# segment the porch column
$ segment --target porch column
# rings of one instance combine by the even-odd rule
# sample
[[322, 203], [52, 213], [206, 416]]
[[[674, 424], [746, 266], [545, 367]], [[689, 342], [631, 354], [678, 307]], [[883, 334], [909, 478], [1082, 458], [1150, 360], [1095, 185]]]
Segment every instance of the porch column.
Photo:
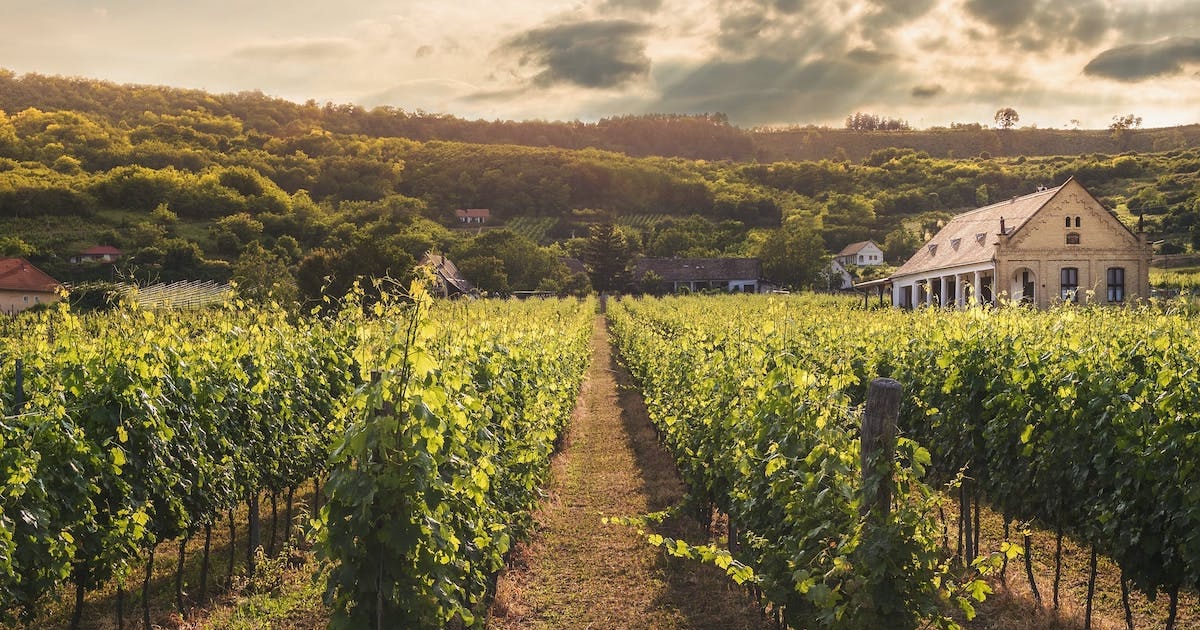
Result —
[[939, 289], [938, 298], [939, 306], [945, 306], [946, 296], [946, 287], [945, 276], [938, 276]]
[[982, 295], [981, 291], [982, 285], [982, 275], [980, 271], [975, 271], [974, 275], [973, 294], [976, 298], [976, 302], [982, 305]]
[[955, 298], [955, 302], [956, 306], [961, 307], [965, 305], [965, 290], [964, 286], [963, 275], [959, 273], [954, 274]]

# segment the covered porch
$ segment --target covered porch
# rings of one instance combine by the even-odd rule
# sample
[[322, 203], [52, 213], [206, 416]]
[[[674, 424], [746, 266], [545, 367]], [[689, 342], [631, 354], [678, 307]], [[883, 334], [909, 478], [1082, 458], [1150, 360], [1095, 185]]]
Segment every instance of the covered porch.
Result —
[[964, 307], [970, 304], [994, 304], [996, 289], [994, 264], [988, 263], [954, 269], [942, 269], [890, 279], [892, 286], [892, 301], [894, 306], [911, 309], [923, 306]]

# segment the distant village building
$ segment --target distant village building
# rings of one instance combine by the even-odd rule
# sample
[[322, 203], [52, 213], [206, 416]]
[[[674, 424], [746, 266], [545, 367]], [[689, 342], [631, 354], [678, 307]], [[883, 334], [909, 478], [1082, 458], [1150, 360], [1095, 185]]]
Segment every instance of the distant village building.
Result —
[[973, 296], [985, 304], [1002, 298], [1045, 307], [1058, 300], [1104, 304], [1119, 304], [1150, 295], [1149, 272], [1152, 250], [1143, 232], [1135, 234], [1097, 201], [1080, 183], [1072, 178], [1061, 185], [957, 215], [886, 280], [859, 284], [860, 288], [892, 286], [893, 305], [908, 308], [924, 305], [965, 305]]
[[490, 218], [490, 209], [458, 209], [456, 212], [457, 223], [466, 225], [475, 224], [481, 225], [487, 223]]
[[830, 268], [831, 288], [836, 289], [847, 290], [853, 287], [855, 279], [848, 267], [855, 266], [876, 266], [884, 264], [883, 253], [880, 247], [872, 241], [868, 240], [849, 244], [830, 260]]
[[103, 245], [99, 245], [87, 249], [69, 258], [69, 262], [73, 264], [80, 264], [86, 262], [93, 262], [110, 263], [119, 260], [125, 253], [121, 250], [111, 246]]
[[60, 283], [22, 258], [0, 258], [0, 312], [12, 315], [40, 304], [49, 304], [57, 301], [61, 298], [58, 292], [61, 287]]
[[475, 295], [476, 288], [462, 275], [452, 261], [443, 255], [430, 252], [424, 255], [418, 265], [420, 267], [426, 267], [430, 269], [434, 276], [435, 283], [434, 294], [446, 298], [467, 295]]
[[669, 292], [715, 290], [750, 293], [759, 292], [763, 287], [760, 261], [756, 258], [647, 258], [636, 261], [632, 278], [646, 290], [652, 289], [644, 285], [651, 279], [660, 284], [661, 289]]
[[871, 240], [851, 243], [841, 250], [833, 259], [845, 266], [855, 265], [860, 266], [872, 266], [884, 264], [883, 252], [880, 247]]

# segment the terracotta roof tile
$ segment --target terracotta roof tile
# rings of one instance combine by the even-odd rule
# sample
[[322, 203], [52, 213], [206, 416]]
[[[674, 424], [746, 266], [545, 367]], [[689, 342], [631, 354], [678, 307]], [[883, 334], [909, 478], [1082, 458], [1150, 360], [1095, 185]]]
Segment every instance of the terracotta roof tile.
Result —
[[96, 245], [80, 252], [80, 255], [123, 255], [123, 251], [115, 247], [104, 245]]
[[60, 287], [60, 283], [34, 266], [26, 260], [18, 258], [5, 258], [0, 260], [0, 290], [39, 292], [52, 293]]

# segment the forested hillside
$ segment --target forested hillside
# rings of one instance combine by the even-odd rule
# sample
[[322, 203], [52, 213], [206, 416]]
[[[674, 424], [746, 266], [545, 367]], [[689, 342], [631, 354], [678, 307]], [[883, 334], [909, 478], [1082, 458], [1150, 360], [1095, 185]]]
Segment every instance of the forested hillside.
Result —
[[[877, 148], [862, 158], [772, 162], [741, 160], [755, 151], [748, 139], [764, 137], [730, 127], [720, 116], [620, 118], [599, 123], [485, 123], [395, 110], [294, 104], [256, 94], [227, 95], [0, 72], [0, 255], [25, 255], [64, 281], [112, 276], [112, 268], [68, 266], [66, 258], [93, 244], [113, 244], [131, 254], [117, 270], [143, 279], [239, 279], [245, 288], [315, 296], [324, 283], [343, 290], [357, 275], [403, 277], [426, 250], [446, 251], [465, 268], [492, 271], [482, 285], [489, 290], [584, 290], [556, 257], [581, 254], [590, 224], [615, 222], [632, 255], [759, 255], [778, 262], [778, 281], [798, 286], [816, 282], [816, 258], [797, 249], [836, 251], [849, 242], [872, 238], [883, 244], [889, 260], [900, 261], [952, 213], [1077, 178], [1130, 223], [1142, 212], [1165, 253], [1186, 251], [1200, 245], [1200, 149], [1187, 128], [1177, 129], [1180, 146], [1161, 152], [1088, 153], [1054, 157], [1000, 157], [1009, 150], [952, 160], [909, 148]], [[491, 208], [493, 220], [484, 230], [455, 229], [455, 208]], [[1024, 130], [998, 132], [1001, 138], [1039, 138]], [[526, 146], [561, 142], [608, 149]], [[886, 134], [824, 131], [830, 138]], [[542, 142], [524, 134], [542, 128]], [[637, 157], [660, 151], [677, 157]], [[950, 134], [997, 134], [984, 129]], [[701, 154], [731, 159], [694, 159]]]

